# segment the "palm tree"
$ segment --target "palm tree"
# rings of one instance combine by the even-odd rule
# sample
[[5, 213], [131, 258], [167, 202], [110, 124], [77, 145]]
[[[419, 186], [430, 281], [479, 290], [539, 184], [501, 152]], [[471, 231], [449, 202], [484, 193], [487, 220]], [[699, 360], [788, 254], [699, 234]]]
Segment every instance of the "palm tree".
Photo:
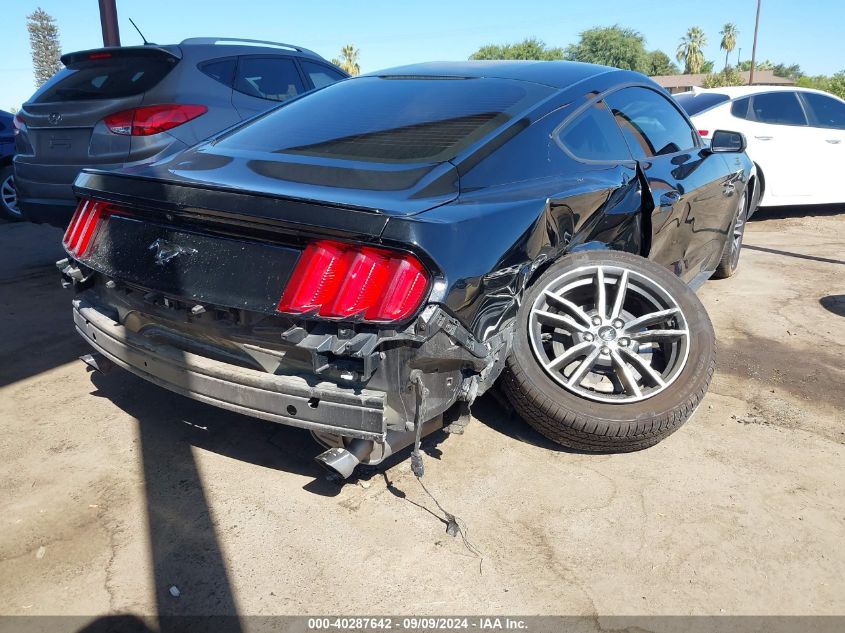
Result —
[[685, 74], [696, 74], [700, 72], [705, 60], [703, 50], [707, 42], [706, 36], [700, 27], [695, 26], [689, 28], [686, 35], [682, 38], [677, 50], [676, 59], [685, 63]]
[[341, 48], [340, 59], [334, 58], [330, 61], [335, 65], [341, 68], [351, 75], [356, 77], [360, 72], [360, 67], [358, 62], [360, 51], [351, 44], [349, 44]]
[[739, 31], [736, 25], [732, 23], [726, 23], [720, 33], [722, 37], [720, 48], [726, 52], [725, 71], [727, 71], [729, 54], [733, 51], [736, 46]]

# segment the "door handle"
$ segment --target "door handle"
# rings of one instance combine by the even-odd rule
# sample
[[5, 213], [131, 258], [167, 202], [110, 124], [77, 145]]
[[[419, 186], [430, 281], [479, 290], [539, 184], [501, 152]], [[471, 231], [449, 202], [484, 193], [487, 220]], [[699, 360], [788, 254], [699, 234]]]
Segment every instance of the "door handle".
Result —
[[826, 142], [832, 144], [837, 144], [841, 143], [841, 139], [826, 139]]
[[762, 135], [758, 136], [755, 136], [755, 138], [762, 141], [766, 141], [773, 140], [773, 137], [771, 136]]
[[659, 199], [661, 207], [670, 207], [677, 203], [681, 199], [681, 194], [675, 190], [671, 190], [661, 194], [660, 199]]

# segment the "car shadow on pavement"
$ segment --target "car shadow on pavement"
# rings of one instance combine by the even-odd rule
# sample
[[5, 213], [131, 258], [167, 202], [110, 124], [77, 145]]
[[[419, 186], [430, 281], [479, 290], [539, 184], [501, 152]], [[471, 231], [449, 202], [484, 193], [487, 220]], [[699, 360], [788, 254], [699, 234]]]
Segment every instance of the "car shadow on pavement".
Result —
[[[243, 630], [226, 561], [223, 554], [207, 495], [208, 486], [203, 484], [194, 450], [201, 449], [266, 468], [295, 473], [316, 479], [306, 487], [309, 491], [328, 496], [337, 495], [341, 486], [325, 478], [323, 470], [310, 458], [321, 450], [305, 431], [235, 414], [168, 392], [116, 367], [106, 375], [92, 372], [93, 396], [104, 397], [137, 421], [150, 542], [158, 628], [162, 632], [195, 630], [186, 626], [195, 624], [202, 631], [202, 616], [214, 615], [214, 630], [237, 633]], [[115, 625], [126, 626], [127, 630], [147, 631], [141, 620], [106, 617], [81, 630], [88, 632], [119, 630]]]
[[558, 452], [580, 454], [585, 454], [584, 452], [559, 445], [536, 431], [515, 412], [511, 408], [504, 395], [497, 386], [478, 398], [472, 406], [472, 414], [474, 418], [495, 431], [515, 440], [548, 450]]
[[759, 207], [748, 221], [751, 222], [757, 222], [769, 220], [778, 220], [794, 218], [819, 217], [836, 215], [845, 213], [845, 205], [839, 204], [827, 204], [825, 205], [804, 205], [769, 207]]

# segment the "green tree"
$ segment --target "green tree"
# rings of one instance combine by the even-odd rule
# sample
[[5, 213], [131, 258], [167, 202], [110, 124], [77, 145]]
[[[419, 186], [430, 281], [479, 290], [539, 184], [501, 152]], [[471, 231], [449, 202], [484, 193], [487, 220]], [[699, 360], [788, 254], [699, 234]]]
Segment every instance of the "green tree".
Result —
[[817, 75], [819, 76], [803, 76], [797, 79], [796, 85], [826, 91], [839, 97], [845, 100], [845, 70], [841, 70], [832, 76]]
[[720, 45], [721, 50], [725, 50], [725, 64], [724, 69], [727, 73], [729, 55], [736, 47], [739, 31], [736, 25], [732, 23], [726, 23], [720, 33], [722, 37]]
[[701, 73], [705, 63], [703, 50], [707, 42], [706, 34], [697, 25], [689, 28], [686, 35], [682, 37], [676, 53], [676, 58], [679, 62], [683, 62], [685, 67], [684, 70], [685, 74], [696, 74]]
[[646, 74], [650, 76], [669, 75], [679, 74], [679, 70], [676, 64], [673, 63], [667, 54], [659, 50], [648, 52], [646, 66]]
[[360, 74], [360, 66], [358, 62], [360, 54], [360, 51], [353, 44], [349, 44], [341, 48], [340, 58], [333, 58], [331, 61], [334, 65], [340, 67], [350, 75], [355, 76]]
[[568, 60], [599, 64], [646, 73], [649, 71], [649, 57], [645, 49], [645, 40], [643, 35], [631, 29], [616, 25], [609, 27], [599, 27], [587, 30], [581, 33], [579, 42], [567, 47], [565, 53]]
[[[774, 70], [775, 65], [769, 60], [755, 62], [755, 70]], [[739, 63], [738, 69], [742, 71], [750, 71], [751, 65], [751, 60], [746, 60]]]
[[564, 58], [563, 50], [559, 48], [550, 48], [541, 40], [531, 37], [517, 43], [507, 44], [492, 44], [483, 46], [470, 56], [470, 60], [560, 60]]
[[40, 87], [57, 72], [63, 67], [60, 60], [61, 54], [61, 48], [59, 40], [59, 33], [53, 17], [39, 7], [27, 17], [27, 29], [29, 33], [32, 60], [36, 87]]
[[804, 73], [802, 71], [799, 64], [794, 64], [788, 65], [781, 63], [777, 63], [773, 68], [774, 74], [777, 76], [796, 80], [803, 76]]
[[706, 74], [702, 82], [702, 87], [707, 88], [714, 88], [745, 85], [746, 81], [738, 71], [728, 65], [722, 72]]

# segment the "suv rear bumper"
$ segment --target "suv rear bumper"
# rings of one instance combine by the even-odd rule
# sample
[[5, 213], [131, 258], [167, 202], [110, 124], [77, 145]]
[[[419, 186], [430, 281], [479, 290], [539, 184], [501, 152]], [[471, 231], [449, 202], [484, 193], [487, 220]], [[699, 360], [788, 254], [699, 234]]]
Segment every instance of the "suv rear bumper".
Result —
[[[19, 207], [26, 219], [33, 222], [50, 224], [62, 228], [68, 226], [76, 207], [76, 196], [73, 190], [73, 182], [85, 165], [48, 165], [26, 162], [33, 157], [19, 155], [14, 158], [14, 175]], [[111, 170], [121, 167], [122, 163], [98, 166], [101, 168]]]
[[188, 397], [232, 411], [292, 426], [370, 440], [383, 441], [386, 433], [384, 413], [386, 394], [373, 390], [348, 388], [313, 377], [275, 375], [199, 356], [165, 344], [154, 342], [125, 328], [84, 299], [73, 300], [73, 314], [76, 330], [94, 348], [119, 366], [155, 384]]

